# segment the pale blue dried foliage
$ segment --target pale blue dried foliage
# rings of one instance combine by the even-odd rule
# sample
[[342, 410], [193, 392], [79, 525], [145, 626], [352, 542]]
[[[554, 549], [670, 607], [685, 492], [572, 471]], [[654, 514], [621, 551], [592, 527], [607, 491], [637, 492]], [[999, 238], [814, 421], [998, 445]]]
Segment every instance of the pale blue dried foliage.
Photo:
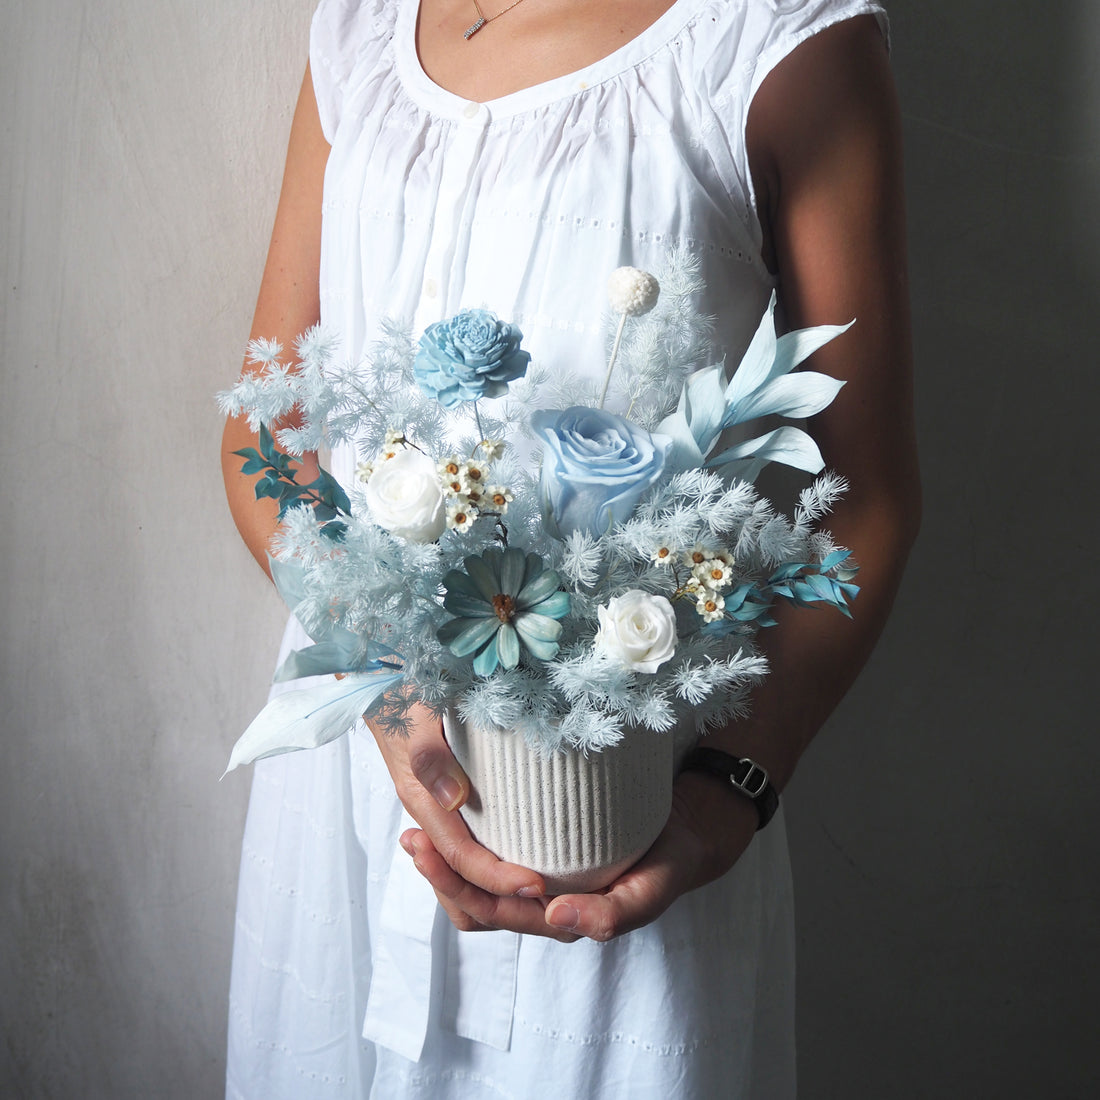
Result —
[[[295, 382], [290, 366], [274, 361], [265, 363], [250, 353], [250, 360], [264, 365], [264, 373], [250, 373], [243, 375], [233, 387], [217, 394], [216, 399], [220, 410], [224, 415], [234, 417], [245, 416], [252, 432], [258, 431], [261, 423], [271, 423], [283, 417], [293, 409], [297, 401]], [[279, 346], [275, 343], [270, 350], [278, 351]]]
[[562, 718], [555, 731], [565, 745], [585, 751], [599, 751], [615, 744], [623, 738], [625, 722], [621, 716], [591, 705], [580, 703], [571, 708]]
[[[690, 373], [711, 361], [714, 318], [698, 314], [694, 306], [704, 288], [700, 256], [681, 247], [669, 251], [664, 268], [656, 274], [661, 288], [657, 304], [649, 313], [626, 324], [610, 389], [632, 420], [652, 431], [675, 406], [685, 380]], [[613, 333], [615, 327], [609, 320], [608, 329]]]
[[333, 360], [339, 349], [339, 340], [334, 333], [317, 323], [296, 339], [296, 351], [301, 362], [321, 368]]
[[270, 425], [285, 417], [296, 408], [307, 410], [307, 428], [283, 429], [275, 433], [281, 447], [290, 454], [298, 455], [319, 445], [318, 432], [309, 428], [308, 423], [321, 424], [338, 400], [324, 374], [336, 353], [336, 340], [319, 326], [314, 326], [298, 338], [295, 345], [296, 357], [294, 361], [283, 361], [283, 347], [274, 340], [259, 338], [250, 341], [247, 348], [247, 360], [256, 370], [244, 374], [233, 387], [216, 395], [222, 413], [231, 416], [246, 415], [251, 430], [257, 431], [261, 423]]
[[567, 535], [561, 546], [561, 550], [555, 564], [559, 573], [570, 586], [584, 588], [594, 586], [599, 578], [602, 553], [596, 538], [586, 531], [577, 530]]
[[[448, 530], [435, 544], [410, 543], [390, 535], [370, 522], [360, 482], [347, 486], [353, 508], [344, 538], [339, 542], [320, 536], [311, 508], [290, 509], [277, 535], [273, 552], [302, 566], [305, 598], [295, 610], [309, 633], [334, 624], [399, 652], [405, 683], [371, 706], [370, 720], [389, 733], [407, 733], [411, 702], [419, 701], [437, 713], [450, 706], [472, 724], [514, 731], [541, 753], [569, 744], [588, 752], [616, 743], [633, 724], [669, 730], [687, 707], [701, 733], [746, 713], [749, 690], [766, 674], [766, 661], [752, 649], [757, 623], [737, 621], [724, 636], [698, 633], [702, 624], [690, 595], [674, 602], [680, 638], [676, 654], [651, 675], [626, 670], [593, 649], [598, 607], [632, 588], [670, 596], [689, 574], [651, 560], [660, 545], [685, 553], [697, 545], [733, 554], [735, 582], [765, 587], [773, 566], [787, 562], [821, 563], [836, 547], [818, 525], [847, 485], [826, 472], [802, 493], [792, 518], [783, 516], [749, 484], [702, 469], [687, 469], [651, 491], [631, 517], [599, 540], [580, 532], [558, 541], [544, 529], [536, 476], [510, 447], [491, 466], [487, 481], [509, 486], [515, 497], [504, 518], [509, 544], [537, 554], [558, 573], [572, 598], [556, 659], [479, 677], [435, 637], [449, 616], [442, 608], [442, 577], [498, 541], [500, 527], [485, 516], [465, 535]], [[391, 326], [358, 365], [338, 364], [335, 342], [320, 329], [310, 330], [297, 345], [298, 362], [293, 368], [280, 362], [281, 348], [257, 341], [250, 352], [266, 374], [246, 376], [218, 400], [229, 415], [248, 415], [250, 423], [277, 420], [298, 405], [303, 426], [279, 433], [280, 444], [296, 453], [351, 441], [361, 459], [375, 460], [388, 430], [398, 429], [438, 460], [448, 453], [471, 454], [481, 437], [516, 440], [527, 433], [528, 410], [597, 403], [599, 385], [534, 362], [503, 399], [479, 402], [480, 432], [469, 404], [449, 412], [415, 386], [412, 369], [415, 346], [407, 329]], [[694, 315], [689, 304], [701, 287], [696, 261], [681, 253], [661, 272], [662, 294], [653, 313], [628, 324], [613, 388], [636, 419], [655, 425], [676, 403], [685, 374], [705, 361], [712, 322]]]
[[719, 660], [712, 659], [704, 655], [700, 657], [685, 659], [679, 662], [671, 677], [676, 695], [686, 703], [697, 707], [703, 705], [713, 692], [730, 692], [743, 689], [763, 678], [767, 672], [766, 658], [739, 648], [732, 656]]
[[801, 526], [816, 523], [831, 511], [833, 506], [848, 490], [849, 486], [847, 480], [834, 472], [826, 471], [816, 478], [814, 482], [801, 491], [795, 513], [795, 522]]
[[[828, 531], [821, 531], [815, 530], [810, 533], [807, 540], [809, 550], [807, 561], [816, 563], [824, 561], [830, 554], [837, 550], [844, 550], [849, 549], [835, 543]], [[838, 577], [843, 570], [835, 570]]]
[[521, 666], [510, 670], [498, 670], [492, 677], [475, 681], [458, 697], [456, 709], [460, 717], [471, 724], [482, 727], [516, 731], [534, 748], [551, 752], [557, 746], [558, 734], [547, 736], [547, 731], [554, 729], [556, 718], [561, 710], [561, 703], [546, 679], [536, 670]]
[[305, 563], [309, 563], [318, 558], [333, 553], [335, 548], [332, 540], [322, 535], [312, 507], [306, 504], [288, 509], [274, 534], [270, 548], [275, 556], [289, 560], [298, 559]]
[[[829, 536], [811, 527], [805, 516], [819, 513], [835, 496], [838, 479], [826, 479], [805, 497], [801, 525], [779, 515], [750, 485], [725, 483], [720, 476], [701, 470], [686, 471], [649, 495], [633, 517], [599, 540], [580, 532], [558, 542], [542, 529], [536, 482], [506, 453], [494, 466], [494, 478], [512, 486], [516, 498], [507, 515], [509, 542], [540, 554], [559, 573], [572, 598], [557, 658], [534, 668], [523, 667], [482, 680], [473, 674], [469, 661], [456, 658], [436, 638], [436, 631], [448, 617], [440, 605], [440, 581], [446, 571], [495, 543], [495, 526], [483, 519], [465, 536], [449, 531], [435, 544], [407, 543], [374, 526], [353, 497], [353, 514], [344, 540], [336, 544], [319, 536], [307, 508], [291, 511], [278, 538], [277, 553], [301, 561], [308, 598], [296, 609], [307, 631], [334, 621], [361, 636], [378, 639], [402, 654], [406, 684], [430, 707], [454, 705], [469, 722], [518, 732], [540, 752], [567, 744], [594, 750], [616, 742], [631, 724], [669, 730], [676, 722], [678, 705], [689, 704], [700, 732], [743, 714], [748, 690], [761, 679], [767, 665], [751, 648], [756, 626], [747, 622], [725, 637], [702, 636], [690, 596], [676, 603], [680, 641], [676, 655], [653, 674], [642, 675], [623, 668], [593, 649], [598, 607], [631, 588], [669, 595], [675, 585], [671, 568], [651, 561], [653, 549], [664, 544], [686, 552], [696, 545], [734, 551], [737, 578], [763, 584], [776, 561], [820, 561], [835, 548]], [[399, 733], [408, 729], [407, 705], [387, 697], [370, 712], [382, 728]]]

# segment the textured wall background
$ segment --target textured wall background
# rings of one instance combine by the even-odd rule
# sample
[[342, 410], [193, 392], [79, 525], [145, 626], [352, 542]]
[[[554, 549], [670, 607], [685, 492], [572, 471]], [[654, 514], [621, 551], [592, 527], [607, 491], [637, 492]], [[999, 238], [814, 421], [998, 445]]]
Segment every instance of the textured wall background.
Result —
[[[311, 0], [203, 3], [192, 0], [4, 0], [0, 5], [0, 326], [2, 330], [0, 676], [0, 1096], [212, 1098], [220, 1093], [233, 894], [248, 775], [216, 783], [230, 744], [261, 701], [283, 614], [231, 530], [215, 461], [221, 424], [209, 396], [235, 372], [260, 272], [305, 45]], [[1091, 997], [1098, 969], [1098, 837], [1093, 779], [1100, 769], [1092, 707], [1097, 549], [1091, 440], [1098, 385], [1091, 330], [1099, 293], [1100, 91], [1094, 75], [1100, 16], [1092, 0], [1064, 0], [1041, 8], [973, 0], [894, 0], [895, 65], [906, 118], [920, 409], [927, 502], [925, 526], [895, 618], [869, 670], [808, 757], [787, 799], [798, 885], [803, 1096], [886, 1100], [929, 1096], [1084, 1097], [1100, 1082]]]
[[0, 783], [0, 1097], [215, 1097], [221, 1088], [229, 947], [247, 776], [217, 783], [229, 743], [264, 694], [283, 613], [234, 533], [223, 500], [216, 459], [221, 428], [211, 395], [237, 370], [269, 234], [291, 111], [304, 64], [311, 0], [209, 3], [191, 0], [60, 0], [47, 4], [0, 0], [0, 252], [2, 256], [1, 559], [0, 709], [4, 747]]

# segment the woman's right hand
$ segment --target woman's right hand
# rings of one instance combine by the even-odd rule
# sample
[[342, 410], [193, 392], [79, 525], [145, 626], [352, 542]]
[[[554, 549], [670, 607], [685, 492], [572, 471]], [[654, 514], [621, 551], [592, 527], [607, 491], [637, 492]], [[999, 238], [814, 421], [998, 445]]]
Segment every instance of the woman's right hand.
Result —
[[458, 811], [470, 795], [470, 782], [445, 741], [441, 721], [424, 708], [414, 707], [409, 736], [383, 735], [372, 730], [402, 803], [427, 837], [412, 829], [402, 835], [401, 844], [422, 873], [429, 871], [439, 903], [459, 931], [508, 930], [551, 937], [571, 943], [580, 937], [547, 927], [545, 885], [541, 876], [530, 869], [502, 861], [474, 839]]

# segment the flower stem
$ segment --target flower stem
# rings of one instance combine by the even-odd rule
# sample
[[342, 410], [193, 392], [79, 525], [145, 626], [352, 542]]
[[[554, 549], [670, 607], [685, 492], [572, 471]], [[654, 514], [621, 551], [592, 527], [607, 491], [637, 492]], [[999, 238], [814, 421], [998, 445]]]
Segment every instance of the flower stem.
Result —
[[620, 347], [623, 333], [628, 315], [625, 311], [620, 318], [610, 356], [606, 374], [598, 405], [599, 410], [603, 408], [612, 374]]
[[478, 406], [478, 402], [476, 399], [473, 403], [473, 408], [479, 439], [480, 440], [485, 439], [485, 434], [481, 423]]

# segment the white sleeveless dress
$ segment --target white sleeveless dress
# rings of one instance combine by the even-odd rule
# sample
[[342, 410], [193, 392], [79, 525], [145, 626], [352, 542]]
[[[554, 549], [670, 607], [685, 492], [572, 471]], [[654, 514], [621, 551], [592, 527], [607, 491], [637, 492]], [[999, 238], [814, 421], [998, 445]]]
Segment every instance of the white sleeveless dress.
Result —
[[[257, 763], [243, 849], [232, 973], [227, 1096], [252, 1100], [335, 1098], [675, 1098], [780, 1100], [794, 1095], [793, 912], [785, 833], [780, 814], [723, 879], [680, 899], [659, 921], [608, 944], [571, 944], [502, 932], [456, 933], [396, 840], [408, 824], [372, 738], [362, 727], [324, 749], [272, 758]], [[773, 285], [760, 258], [761, 239], [744, 142], [747, 108], [764, 77], [800, 42], [839, 20], [882, 10], [868, 0], [679, 0], [641, 36], [587, 69], [485, 104], [468, 103], [433, 84], [418, 65], [414, 37], [418, 0], [321, 0], [313, 21], [310, 57], [321, 121], [332, 148], [326, 172], [320, 290], [324, 323], [341, 334], [345, 357], [360, 359], [386, 316], [423, 326], [466, 307], [483, 306], [520, 325], [534, 359], [601, 374], [605, 360], [603, 289], [608, 272], [624, 264], [658, 271], [671, 245], [700, 255], [708, 287], [698, 308], [718, 317], [715, 352], [736, 363], [764, 309]], [[337, 452], [333, 472], [348, 478], [355, 456]], [[292, 621], [283, 652], [307, 641]]]

